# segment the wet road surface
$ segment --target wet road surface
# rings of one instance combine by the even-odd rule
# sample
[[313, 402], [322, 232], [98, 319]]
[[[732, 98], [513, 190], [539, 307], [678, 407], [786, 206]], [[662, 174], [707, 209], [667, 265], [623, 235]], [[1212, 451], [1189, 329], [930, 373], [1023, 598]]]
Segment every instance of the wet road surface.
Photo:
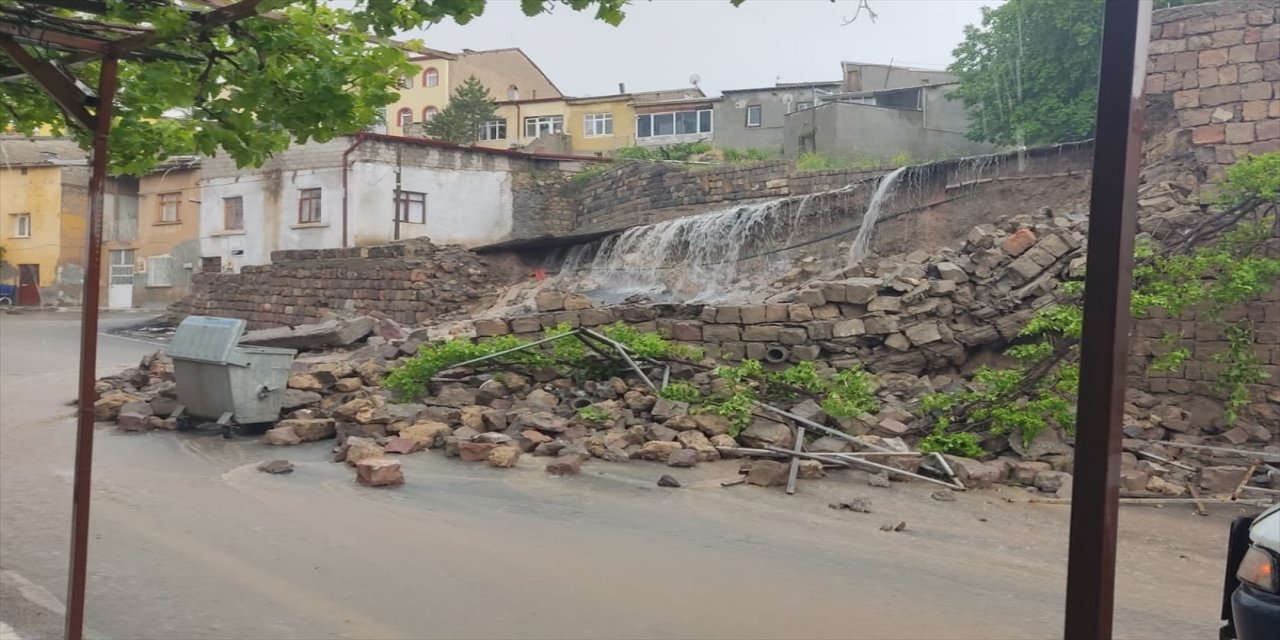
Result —
[[[871, 489], [860, 472], [835, 472], [822, 482], [802, 482], [798, 496], [751, 486], [720, 487], [737, 469], [732, 460], [685, 470], [644, 463], [588, 463], [578, 478], [548, 478], [539, 459], [524, 458], [517, 469], [500, 470], [425, 453], [403, 458], [407, 485], [386, 491], [359, 487], [347, 467], [329, 462], [327, 443], [273, 449], [248, 439], [224, 440], [214, 434], [121, 434], [104, 427], [97, 431], [87, 616], [91, 636], [107, 638], [1060, 638], [1068, 507], [1006, 503], [1003, 498], [1026, 496], [1020, 488], [959, 494], [956, 502], [932, 501], [934, 487], [918, 483]], [[79, 323], [69, 314], [0, 316], [0, 618], [24, 638], [56, 638], [65, 583], [74, 427], [70, 401], [74, 396]], [[1116, 636], [1128, 638], [1207, 638], [1216, 632], [1223, 544], [1232, 509], [1221, 508], [1205, 519], [1173, 507], [1122, 510]], [[98, 363], [104, 374], [134, 363], [156, 345], [104, 335]], [[830, 510], [826, 504], [856, 496], [873, 498], [873, 514]], [[287, 457], [298, 469], [281, 477], [256, 472], [259, 461]], [[653, 486], [662, 473], [677, 475], [686, 487], [673, 490]], [[881, 532], [879, 525], [902, 520], [909, 525], [902, 533]], [[140, 319], [105, 318], [104, 330]]]

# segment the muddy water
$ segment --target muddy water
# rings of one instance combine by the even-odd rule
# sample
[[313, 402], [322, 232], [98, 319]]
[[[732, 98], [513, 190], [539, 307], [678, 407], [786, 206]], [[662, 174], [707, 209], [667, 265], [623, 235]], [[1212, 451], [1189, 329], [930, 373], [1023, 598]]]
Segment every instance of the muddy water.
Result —
[[[895, 484], [891, 489], [871, 489], [859, 473], [833, 474], [827, 481], [804, 483], [797, 497], [747, 486], [722, 488], [718, 481], [735, 475], [733, 462], [675, 471], [649, 464], [589, 464], [576, 479], [548, 478], [532, 458], [509, 472], [460, 463], [432, 453], [404, 458], [407, 486], [391, 490], [360, 489], [345, 467], [327, 462], [324, 444], [279, 449], [205, 434], [125, 434], [98, 431], [88, 621], [94, 633], [111, 638], [1040, 638], [1060, 635], [1067, 513], [1065, 507], [1004, 503], [1020, 490], [964, 494], [950, 504], [930, 501], [931, 487]], [[75, 323], [0, 317], [0, 568], [63, 597], [73, 432], [66, 401], [74, 387]], [[1198, 519], [1181, 509], [1124, 511], [1117, 628], [1119, 637], [1207, 637], [1215, 630], [1220, 548], [1229, 511]], [[29, 621], [11, 589], [0, 617], [30, 638], [54, 627]], [[133, 362], [151, 346], [105, 338], [103, 366]], [[836, 512], [825, 504], [857, 495], [872, 496], [875, 514]], [[270, 457], [288, 457], [298, 468], [292, 475], [268, 477], [252, 467]], [[686, 488], [666, 491], [653, 485], [658, 474], [677, 473]], [[909, 524], [903, 533], [882, 533], [878, 525], [901, 519]]]

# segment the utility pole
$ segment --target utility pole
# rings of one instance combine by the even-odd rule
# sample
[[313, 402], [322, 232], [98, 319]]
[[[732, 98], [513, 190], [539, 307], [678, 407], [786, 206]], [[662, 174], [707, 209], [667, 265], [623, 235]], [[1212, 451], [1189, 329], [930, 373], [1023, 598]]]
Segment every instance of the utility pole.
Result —
[[401, 189], [402, 185], [402, 143], [396, 142], [396, 162], [395, 179], [394, 202], [393, 210], [394, 214], [394, 231], [393, 240], [399, 240], [401, 235], [400, 229], [402, 214], [402, 206], [405, 210], [404, 212], [407, 216], [407, 203], [403, 202]]

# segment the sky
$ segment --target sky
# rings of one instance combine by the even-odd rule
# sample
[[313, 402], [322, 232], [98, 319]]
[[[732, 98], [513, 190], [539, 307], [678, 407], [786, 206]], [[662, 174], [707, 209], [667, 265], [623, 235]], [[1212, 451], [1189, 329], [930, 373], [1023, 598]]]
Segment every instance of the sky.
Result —
[[566, 6], [557, 6], [553, 12], [529, 18], [523, 15], [516, 0], [490, 0], [485, 14], [466, 25], [447, 22], [404, 35], [422, 39], [427, 47], [452, 51], [518, 47], [528, 54], [567, 96], [612, 95], [623, 82], [629, 92], [688, 87], [691, 74], [700, 75], [702, 89], [711, 96], [725, 89], [772, 86], [775, 82], [837, 81], [841, 78], [840, 61], [852, 61], [941, 68], [949, 64], [952, 49], [961, 41], [963, 26], [980, 20], [979, 6], [999, 4], [998, 0], [865, 0], [877, 16], [873, 23], [864, 8], [853, 23], [843, 24], [858, 11], [860, 0], [747, 0], [736, 9], [728, 0], [632, 0], [626, 18], [618, 28], [594, 19], [593, 12], [574, 12]]

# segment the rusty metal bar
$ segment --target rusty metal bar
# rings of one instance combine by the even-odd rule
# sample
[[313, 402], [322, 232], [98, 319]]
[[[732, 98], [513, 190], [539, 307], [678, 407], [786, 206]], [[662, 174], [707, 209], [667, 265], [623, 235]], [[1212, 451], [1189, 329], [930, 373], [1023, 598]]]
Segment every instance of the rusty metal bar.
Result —
[[1087, 266], [1077, 408], [1077, 427], [1064, 631], [1066, 639], [1108, 640], [1112, 637], [1123, 401], [1129, 345], [1130, 301], [1136, 221], [1136, 199], [1142, 143], [1146, 57], [1152, 9], [1152, 0], [1106, 0], [1105, 4], [1087, 250]]
[[82, 640], [84, 628], [84, 614], [93, 452], [96, 367], [103, 221], [108, 151], [118, 66], [116, 58], [110, 56], [103, 59], [100, 71], [99, 100], [95, 115], [89, 190], [89, 213], [82, 313], [76, 446], [74, 469], [71, 543], [65, 630], [66, 640]]

